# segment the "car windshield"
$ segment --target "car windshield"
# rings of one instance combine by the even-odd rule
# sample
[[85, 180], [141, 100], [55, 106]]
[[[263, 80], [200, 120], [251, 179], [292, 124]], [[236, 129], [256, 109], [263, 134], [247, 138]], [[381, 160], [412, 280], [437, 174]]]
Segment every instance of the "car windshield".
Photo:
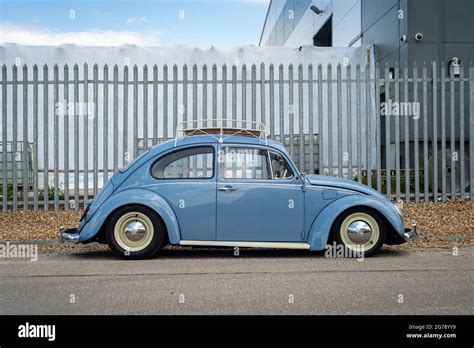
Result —
[[150, 150], [147, 150], [144, 152], [135, 159], [133, 160], [129, 163], [124, 166], [125, 167], [119, 168], [119, 172], [123, 173], [124, 172], [125, 172], [135, 163], [140, 159], [146, 155], [149, 151]]

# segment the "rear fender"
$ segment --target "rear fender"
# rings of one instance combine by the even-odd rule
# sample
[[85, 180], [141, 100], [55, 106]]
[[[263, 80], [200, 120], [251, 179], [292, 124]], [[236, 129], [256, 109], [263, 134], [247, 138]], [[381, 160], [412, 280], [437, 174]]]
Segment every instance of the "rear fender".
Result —
[[174, 212], [167, 202], [159, 195], [151, 191], [144, 189], [128, 189], [114, 194], [107, 199], [87, 222], [79, 232], [80, 234], [79, 242], [86, 242], [95, 237], [110, 214], [118, 208], [129, 205], [135, 204], [145, 206], [155, 211], [162, 219], [167, 229], [169, 240], [171, 244], [179, 244], [180, 240], [180, 233], [178, 221]]

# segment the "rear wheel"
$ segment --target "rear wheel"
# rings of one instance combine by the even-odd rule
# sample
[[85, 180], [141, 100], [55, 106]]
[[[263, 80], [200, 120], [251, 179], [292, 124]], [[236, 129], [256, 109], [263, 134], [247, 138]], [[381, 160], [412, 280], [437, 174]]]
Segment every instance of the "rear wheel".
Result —
[[375, 253], [384, 245], [386, 235], [386, 228], [384, 222], [378, 214], [368, 209], [358, 208], [346, 212], [337, 218], [332, 228], [332, 233], [334, 238], [337, 243], [354, 252], [363, 253], [366, 257]]
[[162, 245], [165, 238], [165, 232], [163, 224], [160, 218], [151, 209], [137, 205], [135, 206], [128, 206], [118, 209], [112, 216], [107, 227], [106, 237], [108, 244], [114, 253], [123, 258], [130, 259], [143, 259], [151, 257], [159, 250]]

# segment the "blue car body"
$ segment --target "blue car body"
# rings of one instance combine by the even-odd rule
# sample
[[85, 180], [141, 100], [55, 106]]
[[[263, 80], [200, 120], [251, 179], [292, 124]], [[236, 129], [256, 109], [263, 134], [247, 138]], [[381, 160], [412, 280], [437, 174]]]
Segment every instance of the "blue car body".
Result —
[[[282, 144], [276, 141], [245, 136], [231, 136], [223, 144], [213, 135], [196, 135], [182, 138], [178, 141], [172, 140], [155, 146], [135, 160], [126, 168], [116, 172], [92, 202], [86, 215], [80, 222], [77, 231], [79, 243], [102, 241], [108, 217], [117, 209], [129, 205], [144, 205], [160, 216], [165, 226], [169, 243], [185, 245], [187, 241], [217, 241], [270, 242], [281, 243], [304, 243], [312, 250], [323, 250], [329, 241], [331, 228], [336, 218], [346, 210], [355, 207], [365, 207], [376, 211], [386, 221], [388, 245], [404, 242], [404, 229], [403, 218], [398, 210], [389, 200], [373, 189], [349, 180], [313, 175], [302, 175], [296, 168]], [[293, 173], [292, 177], [280, 180], [240, 179], [224, 179], [221, 173], [224, 169], [217, 162], [224, 147], [228, 150], [233, 147], [270, 151], [283, 157]], [[190, 178], [158, 179], [152, 175], [151, 168], [156, 161], [173, 152], [198, 147], [206, 147], [213, 156], [213, 171], [212, 176]]]

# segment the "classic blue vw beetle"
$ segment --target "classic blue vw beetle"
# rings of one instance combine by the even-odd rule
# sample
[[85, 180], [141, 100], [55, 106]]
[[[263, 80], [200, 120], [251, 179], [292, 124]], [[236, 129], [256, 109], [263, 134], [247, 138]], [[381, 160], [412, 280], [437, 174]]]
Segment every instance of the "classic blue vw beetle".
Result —
[[401, 211], [381, 194], [366, 186], [348, 180], [299, 173], [282, 144], [266, 138], [263, 125], [249, 122], [253, 125], [247, 128], [223, 127], [178, 128], [183, 132], [174, 139], [155, 146], [137, 158], [126, 167], [116, 172], [85, 211], [77, 228], [59, 231], [60, 242], [84, 243], [95, 242], [107, 243], [116, 254], [124, 258], [133, 259], [149, 258], [167, 244], [186, 246], [244, 247], [322, 250], [332, 242], [351, 250], [361, 251], [366, 255], [373, 254], [385, 244], [398, 244], [417, 238], [416, 226], [405, 231]]

